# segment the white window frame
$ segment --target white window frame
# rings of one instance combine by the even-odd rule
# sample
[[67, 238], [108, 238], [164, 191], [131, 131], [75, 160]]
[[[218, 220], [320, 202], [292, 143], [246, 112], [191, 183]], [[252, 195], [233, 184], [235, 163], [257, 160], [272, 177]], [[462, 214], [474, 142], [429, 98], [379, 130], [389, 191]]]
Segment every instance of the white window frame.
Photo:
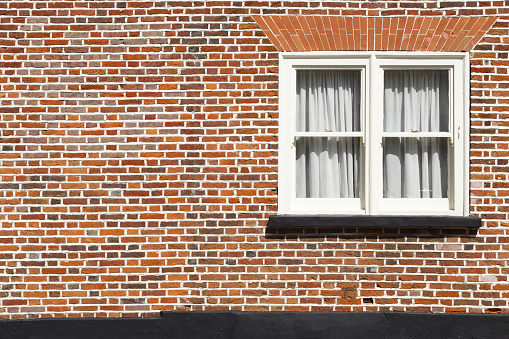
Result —
[[[455, 53], [425, 52], [282, 52], [279, 58], [279, 165], [278, 188], [278, 214], [348, 214], [371, 215], [446, 215], [467, 216], [469, 212], [468, 200], [469, 188], [469, 156], [469, 56], [467, 52]], [[383, 72], [388, 69], [443, 69], [449, 71], [450, 128], [449, 133], [449, 197], [442, 199], [390, 199], [382, 197], [383, 187], [383, 173], [382, 169], [383, 151], [382, 147], [383, 105]], [[326, 199], [296, 198], [295, 189], [295, 178], [296, 150], [294, 146], [296, 123], [295, 115], [296, 107], [296, 72], [300, 69], [355, 69], [361, 71], [361, 132], [351, 134], [361, 138], [361, 158], [364, 166], [361, 171], [360, 199]], [[323, 136], [335, 136], [326, 132]]]

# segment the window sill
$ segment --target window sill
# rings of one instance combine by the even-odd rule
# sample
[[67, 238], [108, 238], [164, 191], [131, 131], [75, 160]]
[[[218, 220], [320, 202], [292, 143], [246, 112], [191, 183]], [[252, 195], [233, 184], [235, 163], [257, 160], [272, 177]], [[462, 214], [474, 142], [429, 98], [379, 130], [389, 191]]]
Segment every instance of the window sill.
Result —
[[269, 217], [268, 227], [273, 227], [394, 227], [398, 228], [407, 227], [421, 227], [425, 228], [429, 227], [452, 228], [477, 228], [481, 227], [481, 219], [477, 217], [453, 216], [423, 216], [373, 215], [369, 216], [365, 215], [273, 215]]

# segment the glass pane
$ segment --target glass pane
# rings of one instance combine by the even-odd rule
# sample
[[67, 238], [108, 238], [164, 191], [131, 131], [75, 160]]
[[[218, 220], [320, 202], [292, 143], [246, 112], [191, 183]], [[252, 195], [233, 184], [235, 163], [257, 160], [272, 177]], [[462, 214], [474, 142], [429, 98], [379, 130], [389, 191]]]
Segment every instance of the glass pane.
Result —
[[384, 180], [384, 198], [448, 198], [448, 138], [390, 138], [383, 138], [384, 162], [383, 166]]
[[384, 72], [384, 132], [447, 132], [449, 129], [449, 97], [448, 70], [388, 70]]
[[297, 70], [297, 79], [296, 132], [345, 132], [360, 131], [360, 86], [361, 72], [358, 70]]
[[360, 160], [360, 138], [330, 138], [308, 137], [298, 137], [296, 141], [296, 198], [358, 198], [359, 194], [361, 161]]

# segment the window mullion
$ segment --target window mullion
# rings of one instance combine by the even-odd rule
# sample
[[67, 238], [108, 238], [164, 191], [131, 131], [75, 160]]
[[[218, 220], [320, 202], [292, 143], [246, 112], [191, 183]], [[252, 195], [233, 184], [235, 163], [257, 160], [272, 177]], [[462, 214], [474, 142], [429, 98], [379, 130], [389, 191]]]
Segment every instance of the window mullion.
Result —
[[368, 71], [368, 75], [369, 83], [366, 87], [368, 101], [366, 114], [367, 120], [366, 132], [367, 134], [366, 157], [366, 176], [367, 180], [366, 205], [367, 214], [379, 214], [379, 201], [382, 192], [380, 183], [383, 179], [381, 168], [382, 168], [381, 128], [383, 124], [381, 107], [383, 107], [383, 103], [382, 99], [383, 87], [381, 81], [383, 78], [380, 73], [381, 71], [380, 65], [375, 55], [371, 55]]

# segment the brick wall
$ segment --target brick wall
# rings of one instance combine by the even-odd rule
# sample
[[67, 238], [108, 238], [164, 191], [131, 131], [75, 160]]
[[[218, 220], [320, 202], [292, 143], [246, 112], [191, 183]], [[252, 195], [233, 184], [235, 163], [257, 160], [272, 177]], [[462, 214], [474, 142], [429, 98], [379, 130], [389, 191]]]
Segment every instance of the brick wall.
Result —
[[[509, 108], [508, 41], [509, 14], [507, 1], [128, 1], [1, 1], [0, 6], [0, 179], [0, 318], [150, 316], [164, 310], [336, 311], [508, 312], [507, 249], [509, 125], [505, 111]], [[250, 16], [266, 14], [404, 16], [500, 16], [499, 20], [471, 53], [471, 213], [484, 219], [480, 230], [378, 229], [292, 229], [277, 232], [266, 228], [268, 216], [277, 212], [278, 54]]]

